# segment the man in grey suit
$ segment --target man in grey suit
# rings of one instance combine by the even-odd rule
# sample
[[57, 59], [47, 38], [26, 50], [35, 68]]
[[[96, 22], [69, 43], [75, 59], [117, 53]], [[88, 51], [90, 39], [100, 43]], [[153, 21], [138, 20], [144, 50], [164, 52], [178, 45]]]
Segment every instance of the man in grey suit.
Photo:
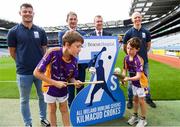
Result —
[[107, 31], [103, 30], [103, 19], [101, 15], [96, 15], [94, 19], [95, 28], [96, 29], [88, 34], [91, 36], [112, 36], [112, 33], [111, 33]]

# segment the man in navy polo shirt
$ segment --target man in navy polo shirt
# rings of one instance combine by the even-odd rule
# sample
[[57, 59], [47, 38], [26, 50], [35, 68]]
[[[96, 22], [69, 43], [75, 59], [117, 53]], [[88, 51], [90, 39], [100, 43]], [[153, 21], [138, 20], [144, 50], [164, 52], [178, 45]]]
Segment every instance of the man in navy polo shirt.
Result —
[[[128, 30], [125, 35], [123, 39], [123, 48], [126, 54], [127, 54], [126, 48], [127, 44], [127, 42], [130, 38], [134, 37], [138, 37], [141, 41], [140, 51], [137, 53], [143, 58], [144, 62], [144, 68], [143, 68], [145, 73], [149, 78], [149, 73], [148, 58], [147, 53], [149, 50], [151, 46], [151, 36], [149, 31], [143, 28], [141, 24], [142, 20], [142, 17], [140, 13], [138, 12], [134, 12], [132, 15], [132, 17], [133, 27]], [[127, 108], [131, 109], [133, 106], [133, 101], [132, 103], [133, 97], [132, 88], [129, 82], [128, 89], [128, 99]], [[150, 88], [148, 85], [148, 93], [146, 95], [146, 101], [151, 107], [155, 108], [156, 106], [156, 104], [152, 101], [150, 93]]]
[[8, 34], [8, 46], [11, 57], [15, 60], [16, 64], [17, 79], [20, 96], [20, 107], [24, 122], [25, 126], [32, 126], [32, 121], [29, 104], [30, 93], [31, 91], [32, 85], [34, 82], [38, 96], [39, 102], [39, 112], [41, 124], [45, 126], [50, 126], [49, 122], [46, 119], [46, 106], [41, 88], [41, 81], [36, 78], [33, 76], [33, 72], [35, 68], [41, 59], [46, 50], [47, 44], [47, 37], [45, 31], [37, 26], [33, 24], [33, 20], [34, 14], [32, 5], [27, 3], [25, 3], [20, 6], [20, 11], [19, 13], [22, 18], [22, 22], [11, 29]]

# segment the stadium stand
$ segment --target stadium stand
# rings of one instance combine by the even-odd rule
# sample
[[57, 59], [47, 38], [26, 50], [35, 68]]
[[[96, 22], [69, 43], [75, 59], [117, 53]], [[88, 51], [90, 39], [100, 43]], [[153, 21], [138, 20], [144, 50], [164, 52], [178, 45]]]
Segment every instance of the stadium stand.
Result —
[[48, 40], [48, 46], [51, 47], [58, 46], [58, 36], [57, 32], [46, 32]]
[[7, 47], [7, 41], [6, 43], [7, 38], [6, 38], [8, 30], [3, 28], [0, 28], [0, 47]]
[[153, 53], [157, 54], [166, 55], [170, 55], [180, 57], [180, 22], [180, 5], [177, 5], [173, 10], [172, 9], [170, 13], [166, 14], [166, 16], [160, 19], [159, 22], [150, 28], [150, 31], [152, 35], [152, 42]]
[[144, 21], [148, 21], [161, 18], [161, 17], [165, 17], [168, 13], [172, 13], [170, 12], [175, 8], [177, 7], [175, 6], [179, 6], [180, 2], [179, 0], [132, 0], [130, 12], [129, 14], [132, 15], [133, 12], [136, 11], [141, 12], [142, 16], [143, 14], [143, 19]]
[[149, 25], [148, 28], [150, 30], [152, 37], [152, 52], [156, 54], [165, 55], [170, 55], [180, 57], [180, 23], [180, 1], [178, 0], [133, 0], [130, 12], [130, 16], [134, 11], [140, 11], [143, 16], [143, 20], [146, 21], [150, 21], [155, 20], [159, 21], [154, 24]]
[[0, 47], [7, 47], [7, 37], [8, 29], [12, 28], [13, 26], [17, 24], [18, 23], [8, 21], [3, 19], [0, 19]]
[[[150, 30], [152, 37], [152, 52], [155, 53], [162, 54], [166, 55], [173, 54], [178, 57], [180, 53], [180, 41], [179, 43], [180, 37], [179, 39], [180, 33], [180, 0], [132, 0], [131, 6], [129, 14], [130, 16], [134, 11], [138, 11], [142, 14], [143, 18], [143, 23], [142, 25], [146, 28]], [[125, 19], [127, 20], [110, 21], [104, 22], [104, 29], [110, 32], [114, 35], [121, 35], [123, 36], [124, 34], [132, 25], [131, 19]], [[58, 46], [58, 32], [68, 27], [65, 25], [63, 26], [44, 27], [48, 37], [48, 45], [51, 46]], [[5, 46], [6, 42], [6, 37], [8, 30], [9, 29], [13, 26], [17, 24], [17, 23], [12, 22], [0, 19], [0, 27], [3, 27], [3, 29], [0, 29], [0, 46]], [[81, 30], [85, 31], [87, 33], [91, 32], [94, 28], [94, 23], [86, 23], [84, 24], [78, 24], [78, 28]]]

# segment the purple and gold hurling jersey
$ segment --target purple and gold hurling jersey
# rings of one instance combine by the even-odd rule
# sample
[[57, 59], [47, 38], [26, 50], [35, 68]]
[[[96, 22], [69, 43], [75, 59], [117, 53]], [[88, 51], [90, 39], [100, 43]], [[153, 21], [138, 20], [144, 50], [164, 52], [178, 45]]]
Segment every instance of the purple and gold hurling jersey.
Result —
[[141, 62], [142, 58], [138, 55], [135, 55], [132, 61], [131, 62], [128, 54], [124, 59], [124, 68], [128, 68], [127, 69], [129, 73], [129, 76], [132, 77], [136, 76], [136, 72], [142, 72], [140, 80], [132, 81], [132, 84], [135, 86], [140, 88], [141, 87], [146, 88], [148, 84], [148, 80], [146, 75], [145, 74], [143, 70], [143, 63]]
[[[50, 78], [59, 81], [63, 81], [67, 82], [70, 78], [76, 78], [78, 75], [77, 60], [76, 58], [72, 56], [72, 58], [70, 62], [65, 62], [62, 57], [63, 55], [62, 48], [58, 48], [60, 47], [56, 48], [52, 48], [52, 50], [44, 56], [37, 66], [40, 71], [45, 72], [45, 75]], [[42, 88], [43, 92], [45, 92], [49, 95], [56, 97], [62, 97], [66, 95], [67, 95], [68, 91], [67, 92], [67, 87], [61, 88], [61, 89], [54, 86], [45, 87], [45, 85], [51, 85], [44, 82], [42, 84], [43, 87]]]

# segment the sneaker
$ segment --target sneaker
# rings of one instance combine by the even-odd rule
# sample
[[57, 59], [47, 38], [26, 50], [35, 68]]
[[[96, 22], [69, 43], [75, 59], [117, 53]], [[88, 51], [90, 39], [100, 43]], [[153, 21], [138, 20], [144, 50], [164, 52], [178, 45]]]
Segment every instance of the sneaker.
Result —
[[41, 119], [40, 123], [41, 121], [41, 125], [43, 125], [45, 127], [50, 127], [50, 124], [48, 120], [46, 119]]
[[138, 116], [134, 115], [130, 116], [132, 117], [126, 122], [130, 125], [132, 125], [138, 122], [139, 120]]
[[151, 98], [147, 98], [146, 101], [147, 104], [153, 108], [156, 108], [156, 104], [153, 102]]
[[132, 101], [128, 101], [127, 106], [128, 109], [132, 109], [133, 107], [133, 102]]
[[138, 127], [145, 127], [147, 125], [147, 121], [144, 119], [140, 119], [137, 125], [135, 126]]

